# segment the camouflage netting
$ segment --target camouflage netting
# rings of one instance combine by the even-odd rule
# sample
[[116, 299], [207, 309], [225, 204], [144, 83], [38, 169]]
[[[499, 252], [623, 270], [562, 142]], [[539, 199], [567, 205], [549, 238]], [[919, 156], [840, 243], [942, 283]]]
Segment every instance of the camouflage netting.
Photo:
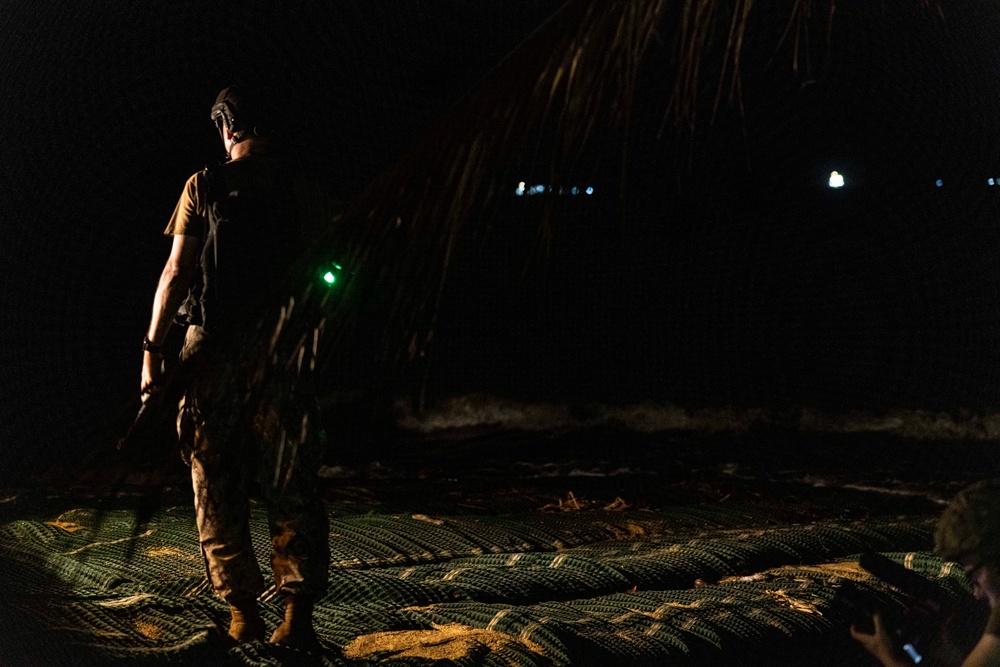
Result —
[[[928, 554], [934, 521], [910, 517], [772, 525], [766, 513], [748, 506], [722, 504], [639, 512], [592, 510], [483, 517], [369, 514], [332, 518], [330, 542], [333, 556], [330, 592], [317, 608], [317, 630], [329, 650], [322, 664], [491, 665], [799, 664], [866, 664], [858, 646], [847, 638], [847, 618], [831, 605], [839, 583], [848, 579], [892, 605], [901, 605], [901, 595], [858, 568], [857, 554], [875, 549], [936, 581], [966, 612], [964, 634], [975, 635], [979, 619], [960, 568]], [[8, 632], [0, 647], [0, 663], [62, 665], [174, 663], [266, 665], [291, 664], [306, 657], [291, 650], [256, 643], [237, 648], [225, 645], [217, 628], [228, 620], [227, 607], [208, 590], [198, 549], [192, 509], [177, 507], [162, 511], [138, 532], [130, 511], [114, 510], [99, 517], [97, 510], [77, 509], [43, 520], [14, 520], [0, 528], [0, 562], [10, 577], [0, 600], [0, 620]], [[266, 573], [268, 538], [263, 509], [253, 510], [254, 543]], [[260, 598], [271, 627], [280, 622], [281, 602], [272, 587]]]

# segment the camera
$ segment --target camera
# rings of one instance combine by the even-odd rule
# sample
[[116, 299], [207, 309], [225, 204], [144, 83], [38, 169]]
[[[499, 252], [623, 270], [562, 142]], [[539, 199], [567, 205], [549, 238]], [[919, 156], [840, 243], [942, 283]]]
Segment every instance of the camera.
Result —
[[904, 594], [907, 603], [904, 609], [886, 605], [872, 593], [849, 581], [840, 584], [832, 606], [839, 610], [862, 632], [870, 633], [874, 632], [873, 616], [879, 612], [900, 654], [917, 664], [921, 663], [938, 638], [941, 628], [949, 615], [951, 603], [943, 588], [937, 584], [878, 553], [866, 552], [859, 559], [860, 566], [878, 578]]

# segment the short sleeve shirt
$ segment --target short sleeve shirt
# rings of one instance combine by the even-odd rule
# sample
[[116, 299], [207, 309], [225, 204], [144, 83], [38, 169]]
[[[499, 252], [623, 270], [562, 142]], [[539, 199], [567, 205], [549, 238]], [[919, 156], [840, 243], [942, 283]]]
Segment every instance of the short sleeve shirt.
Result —
[[163, 234], [171, 236], [185, 235], [203, 238], [206, 234], [207, 221], [205, 201], [207, 188], [206, 177], [203, 170], [192, 175], [187, 181], [166, 228]]
[[[184, 235], [204, 238], [207, 234], [207, 218], [208, 178], [204, 170], [192, 175], [186, 182], [164, 234], [170, 236]], [[342, 207], [319, 183], [298, 173], [293, 180], [293, 197], [297, 206], [302, 233], [311, 240], [317, 237], [330, 223]], [[236, 159], [222, 165], [227, 186], [233, 189], [256, 186], [272, 187], [278, 166], [264, 154], [259, 153], [252, 156]]]

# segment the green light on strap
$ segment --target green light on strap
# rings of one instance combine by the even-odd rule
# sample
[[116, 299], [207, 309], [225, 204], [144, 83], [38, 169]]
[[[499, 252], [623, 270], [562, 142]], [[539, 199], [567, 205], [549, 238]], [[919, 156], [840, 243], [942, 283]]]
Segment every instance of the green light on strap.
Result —
[[331, 261], [326, 264], [326, 266], [319, 269], [318, 274], [327, 286], [333, 286], [338, 280], [343, 270], [342, 265], [335, 261]]

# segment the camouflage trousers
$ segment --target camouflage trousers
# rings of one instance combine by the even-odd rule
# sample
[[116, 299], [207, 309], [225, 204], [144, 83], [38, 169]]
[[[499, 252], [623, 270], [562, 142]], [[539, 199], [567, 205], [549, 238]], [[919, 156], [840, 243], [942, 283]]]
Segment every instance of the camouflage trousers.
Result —
[[266, 587], [254, 553], [250, 529], [250, 499], [256, 497], [266, 502], [270, 536], [272, 570], [277, 590], [285, 595], [302, 594], [319, 598], [326, 592], [329, 566], [328, 517], [318, 487], [317, 471], [326, 445], [315, 395], [304, 378], [283, 370], [270, 372], [262, 383], [259, 365], [262, 353], [252, 353], [239, 357], [213, 349], [212, 342], [201, 327], [189, 326], [180, 359], [194, 363], [194, 377], [181, 401], [177, 424], [182, 454], [191, 467], [197, 525], [208, 578], [216, 594], [228, 603], [257, 597]]

